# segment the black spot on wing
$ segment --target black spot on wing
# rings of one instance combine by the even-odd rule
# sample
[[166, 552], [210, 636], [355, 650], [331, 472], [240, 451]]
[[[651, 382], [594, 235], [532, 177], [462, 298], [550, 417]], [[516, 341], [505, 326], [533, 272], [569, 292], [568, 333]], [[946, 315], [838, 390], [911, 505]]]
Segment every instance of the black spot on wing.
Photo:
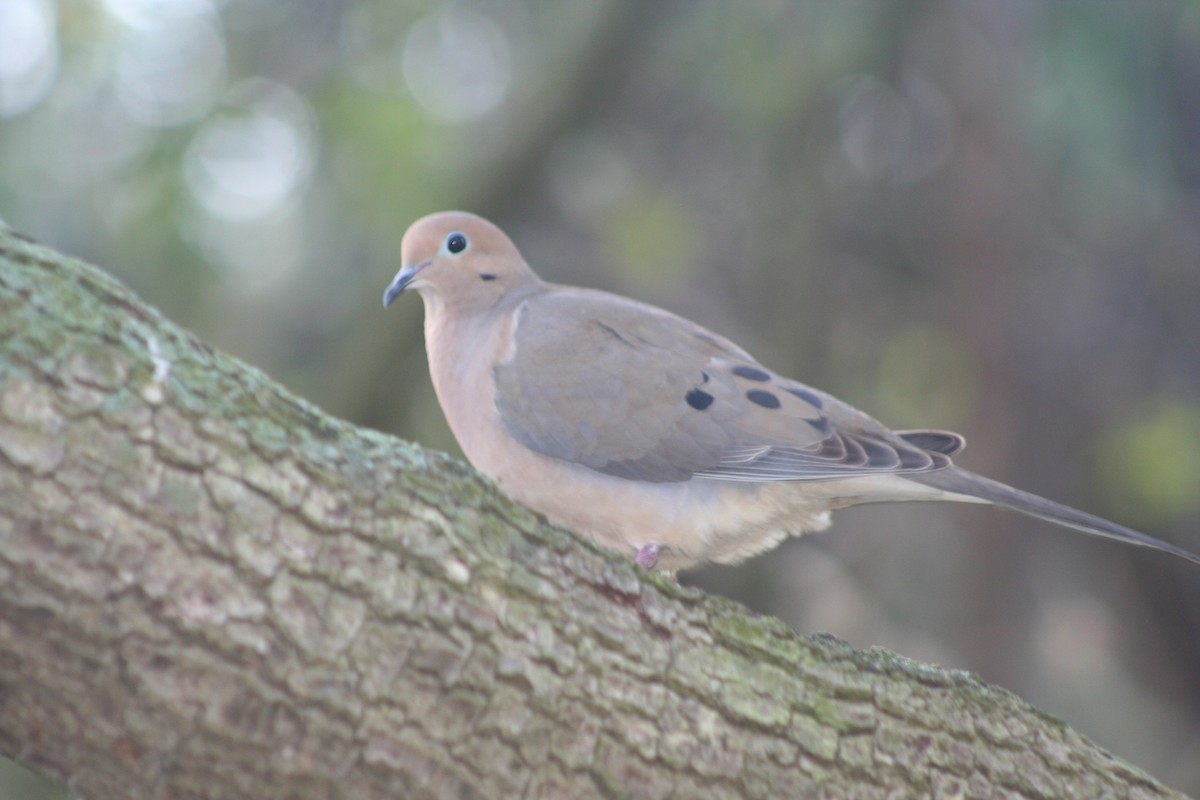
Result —
[[787, 387], [785, 390], [818, 409], [823, 408], [823, 402], [820, 397], [813, 392], [804, 388], [792, 387]]
[[747, 365], [739, 365], [732, 368], [732, 373], [737, 376], [748, 380], [762, 382], [769, 381], [770, 375], [766, 371]]
[[813, 418], [804, 418], [804, 421], [812, 427], [819, 433], [826, 435], [831, 434], [831, 426], [827, 418], [823, 417], [817, 417]]
[[705, 410], [713, 403], [714, 399], [713, 395], [699, 389], [692, 389], [685, 397], [687, 403], [693, 408], [699, 410]]
[[756, 389], [746, 392], [746, 397], [752, 402], [764, 408], [771, 409], [778, 409], [781, 405], [781, 400], [771, 392]]

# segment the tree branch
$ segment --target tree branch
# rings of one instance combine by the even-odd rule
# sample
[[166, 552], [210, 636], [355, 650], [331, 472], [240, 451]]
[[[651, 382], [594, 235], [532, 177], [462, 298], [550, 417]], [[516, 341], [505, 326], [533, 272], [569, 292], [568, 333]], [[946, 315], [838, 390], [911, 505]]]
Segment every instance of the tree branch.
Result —
[[404, 442], [331, 419], [244, 364], [207, 348], [105, 275], [0, 229], [0, 749], [91, 798], [366, 797], [733, 797], [865, 796], [1179, 797], [1004, 690], [879, 651], [859, 652], [830, 637], [806, 638], [730, 603], [667, 582], [544, 524], [459, 463]]

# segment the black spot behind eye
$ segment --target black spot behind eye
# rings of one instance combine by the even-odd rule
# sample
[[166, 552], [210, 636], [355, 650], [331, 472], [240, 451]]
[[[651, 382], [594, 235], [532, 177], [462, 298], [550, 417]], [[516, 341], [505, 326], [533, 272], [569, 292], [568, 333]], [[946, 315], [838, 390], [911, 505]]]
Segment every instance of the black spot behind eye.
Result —
[[713, 403], [714, 399], [713, 395], [699, 389], [693, 389], [687, 393], [685, 398], [687, 403], [693, 408], [699, 410], [703, 410], [709, 407]]
[[490, 273], [481, 273], [480, 276], [481, 280], [486, 281], [484, 282], [495, 281], [498, 275]]
[[468, 244], [467, 238], [463, 233], [455, 232], [448, 235], [445, 244], [447, 251], [452, 254], [458, 254], [465, 250]]

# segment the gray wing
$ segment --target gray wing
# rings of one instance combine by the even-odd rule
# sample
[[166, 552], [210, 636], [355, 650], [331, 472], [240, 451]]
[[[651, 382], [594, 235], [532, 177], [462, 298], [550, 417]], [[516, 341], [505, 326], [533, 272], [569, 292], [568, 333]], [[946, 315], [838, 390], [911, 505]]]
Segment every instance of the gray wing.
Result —
[[684, 481], [694, 476], [737, 481], [821, 480], [867, 474], [925, 471], [947, 467], [955, 435], [936, 432], [906, 432], [907, 441], [868, 416], [826, 394], [771, 373], [734, 344], [693, 323], [652, 306], [591, 290], [556, 289], [527, 299], [518, 312], [511, 357], [495, 367], [496, 405], [505, 428], [521, 443], [539, 453], [583, 465], [614, 476], [653, 482]]

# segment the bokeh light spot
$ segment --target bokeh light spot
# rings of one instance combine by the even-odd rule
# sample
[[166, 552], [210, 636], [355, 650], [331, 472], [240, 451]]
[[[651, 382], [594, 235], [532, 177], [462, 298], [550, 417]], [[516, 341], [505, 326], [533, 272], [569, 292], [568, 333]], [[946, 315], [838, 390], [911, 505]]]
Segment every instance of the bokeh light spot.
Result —
[[115, 73], [117, 97], [130, 115], [143, 124], [155, 127], [176, 126], [196, 120], [212, 109], [226, 81], [226, 50], [223, 36], [211, 15], [196, 15], [130, 30], [117, 58]]
[[232, 221], [244, 221], [261, 217], [274, 211], [291, 198], [311, 174], [316, 148], [314, 115], [307, 102], [288, 87], [261, 79], [253, 79], [234, 88], [227, 106], [203, 125], [188, 148], [184, 162], [184, 175], [189, 190], [200, 208], [211, 217]]
[[416, 100], [433, 116], [447, 123], [459, 124], [481, 117], [496, 108], [507, 97], [512, 81], [512, 59], [509, 44], [501, 29], [484, 15], [459, 10], [444, 10], [421, 20], [412, 27], [403, 47], [402, 66], [406, 83]]
[[3, 0], [0, 4], [0, 116], [16, 116], [34, 107], [48, 92], [54, 83], [58, 66], [58, 45], [52, 7], [46, 0]]
[[178, 23], [186, 23], [191, 19], [212, 16], [215, 10], [211, 0], [103, 0], [103, 5], [110, 15], [130, 28], [151, 28]]

